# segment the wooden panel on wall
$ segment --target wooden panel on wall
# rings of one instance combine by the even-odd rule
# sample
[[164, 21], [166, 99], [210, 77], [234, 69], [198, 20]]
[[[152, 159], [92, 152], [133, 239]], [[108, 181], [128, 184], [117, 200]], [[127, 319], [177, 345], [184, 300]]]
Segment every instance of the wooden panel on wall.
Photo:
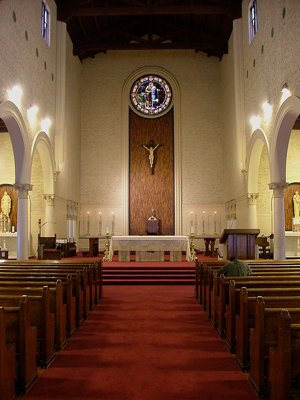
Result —
[[[175, 231], [174, 212], [174, 146], [173, 123], [173, 109], [161, 117], [152, 119], [139, 116], [130, 109], [129, 128], [129, 235], [146, 235], [146, 221], [151, 215], [151, 209], [155, 210], [157, 218], [161, 219], [161, 235], [174, 235]], [[148, 146], [151, 140], [160, 145], [154, 152], [154, 160], [153, 174], [152, 176], [149, 158], [149, 152], [143, 147], [143, 143]]]
[[1, 211], [1, 200], [6, 190], [8, 194], [11, 198], [11, 209], [10, 218], [12, 222], [12, 226], [16, 227], [15, 228], [15, 231], [17, 231], [17, 221], [18, 201], [18, 191], [14, 189], [13, 185], [9, 184], [1, 184], [0, 187], [0, 213]]

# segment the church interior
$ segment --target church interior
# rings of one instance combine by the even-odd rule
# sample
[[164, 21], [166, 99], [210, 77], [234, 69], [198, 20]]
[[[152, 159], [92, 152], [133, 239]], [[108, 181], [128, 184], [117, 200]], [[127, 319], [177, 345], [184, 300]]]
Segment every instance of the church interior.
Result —
[[[140, 246], [135, 261], [166, 261], [164, 251], [170, 252], [170, 261], [198, 262], [207, 255], [218, 267], [233, 254], [252, 262], [264, 260], [266, 264], [280, 260], [285, 265], [300, 262], [300, 76], [299, 62], [300, 4], [298, 0], [178, 0], [24, 0], [0, 0], [0, 40], [2, 51], [0, 82], [0, 259], [22, 263], [29, 260], [59, 260], [80, 254], [82, 260], [101, 256], [108, 265], [118, 252], [119, 261], [131, 262], [133, 246]], [[231, 255], [228, 243], [232, 234], [243, 235]], [[196, 297], [200, 302], [200, 270]], [[256, 386], [258, 396], [266, 392]], [[251, 254], [242, 252], [251, 245]]]

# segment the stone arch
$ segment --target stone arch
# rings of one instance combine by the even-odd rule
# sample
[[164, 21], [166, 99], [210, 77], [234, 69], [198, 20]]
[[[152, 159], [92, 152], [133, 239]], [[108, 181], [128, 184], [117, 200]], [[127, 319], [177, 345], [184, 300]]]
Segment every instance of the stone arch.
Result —
[[45, 132], [41, 131], [36, 137], [33, 143], [32, 148], [31, 155], [32, 161], [36, 150], [38, 151], [40, 155], [43, 172], [44, 182], [44, 194], [54, 194], [54, 178], [55, 162], [52, 150], [50, 141], [48, 136]]
[[128, 179], [129, 167], [128, 163], [129, 141], [129, 134], [128, 130], [129, 122], [128, 108], [130, 105], [130, 90], [134, 82], [140, 77], [144, 75], [153, 74], [164, 77], [172, 87], [173, 95], [174, 119], [174, 157], [176, 161], [174, 167], [175, 179], [174, 177], [175, 200], [175, 235], [181, 235], [181, 160], [181, 123], [180, 100], [180, 87], [175, 77], [168, 71], [160, 67], [150, 66], [146, 66], [135, 71], [125, 80], [122, 90], [122, 147], [123, 151], [122, 156], [122, 167], [123, 174], [122, 178], [123, 186], [123, 206], [124, 234], [128, 234], [128, 227], [129, 223], [128, 218], [128, 212], [129, 206], [128, 201], [129, 195], [128, 191], [129, 185]]
[[281, 106], [276, 117], [274, 127], [274, 134], [270, 146], [270, 154], [271, 176], [271, 182], [286, 182], [286, 160], [289, 141], [292, 129], [296, 120], [300, 114], [300, 99], [295, 96], [290, 96]]
[[258, 129], [252, 134], [248, 149], [247, 165], [248, 177], [248, 193], [258, 193], [258, 179], [259, 161], [264, 146], [267, 151], [269, 162], [270, 167], [270, 161], [269, 144], [265, 134], [262, 130]]
[[29, 184], [31, 180], [30, 178], [31, 168], [30, 170], [31, 162], [30, 147], [27, 138], [26, 128], [24, 120], [21, 113], [16, 105], [12, 102], [8, 100], [4, 100], [0, 105], [0, 117], [4, 122], [8, 130], [12, 143], [14, 155], [15, 169], [15, 183], [20, 184]]

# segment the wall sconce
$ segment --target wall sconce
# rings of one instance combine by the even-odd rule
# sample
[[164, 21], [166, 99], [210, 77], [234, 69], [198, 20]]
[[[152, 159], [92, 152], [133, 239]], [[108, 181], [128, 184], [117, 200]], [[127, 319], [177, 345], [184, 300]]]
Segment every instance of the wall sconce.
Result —
[[22, 91], [19, 86], [14, 86], [11, 90], [9, 94], [9, 98], [13, 103], [19, 107], [20, 103], [21, 95], [22, 95]]
[[49, 120], [48, 118], [43, 120], [42, 121], [41, 126], [42, 124], [42, 130], [47, 133], [48, 133], [48, 130], [51, 124], [50, 118]]
[[31, 124], [35, 124], [36, 114], [38, 110], [39, 109], [35, 106], [30, 106], [30, 108], [28, 110], [28, 117]]
[[252, 117], [250, 121], [252, 125], [253, 129], [253, 131], [259, 128], [260, 124], [261, 121], [259, 117], [255, 116], [253, 117]]
[[285, 82], [281, 89], [281, 93], [283, 93], [287, 91], [289, 91], [288, 84], [286, 83]]
[[288, 85], [286, 82], [282, 87], [281, 91], [282, 95], [282, 104], [291, 94], [289, 88], [288, 89]]
[[270, 104], [270, 102], [265, 102], [263, 105], [264, 110], [265, 114], [265, 121], [269, 122], [271, 117], [272, 112], [272, 108]]

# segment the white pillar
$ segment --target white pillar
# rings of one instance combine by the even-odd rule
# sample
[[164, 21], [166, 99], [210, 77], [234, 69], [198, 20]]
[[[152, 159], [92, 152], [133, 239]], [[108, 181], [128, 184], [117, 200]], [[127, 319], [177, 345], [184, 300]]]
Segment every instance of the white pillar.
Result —
[[257, 198], [259, 197], [258, 193], [249, 193], [247, 194], [248, 204], [248, 228], [251, 229], [257, 229]]
[[44, 224], [45, 233], [41, 236], [46, 236], [53, 237], [55, 233], [55, 229], [54, 224], [55, 226], [54, 219], [54, 195], [52, 194], [44, 194], [44, 200], [46, 200], [45, 217], [45, 226]]
[[280, 260], [285, 258], [285, 223], [284, 200], [284, 189], [289, 185], [285, 182], [280, 182], [278, 183], [274, 182], [269, 184], [269, 189], [273, 190], [274, 204], [274, 259]]
[[18, 190], [18, 209], [17, 232], [17, 260], [27, 260], [29, 255], [28, 224], [28, 192], [32, 190], [33, 186], [29, 184], [15, 184], [14, 186], [15, 190]]

